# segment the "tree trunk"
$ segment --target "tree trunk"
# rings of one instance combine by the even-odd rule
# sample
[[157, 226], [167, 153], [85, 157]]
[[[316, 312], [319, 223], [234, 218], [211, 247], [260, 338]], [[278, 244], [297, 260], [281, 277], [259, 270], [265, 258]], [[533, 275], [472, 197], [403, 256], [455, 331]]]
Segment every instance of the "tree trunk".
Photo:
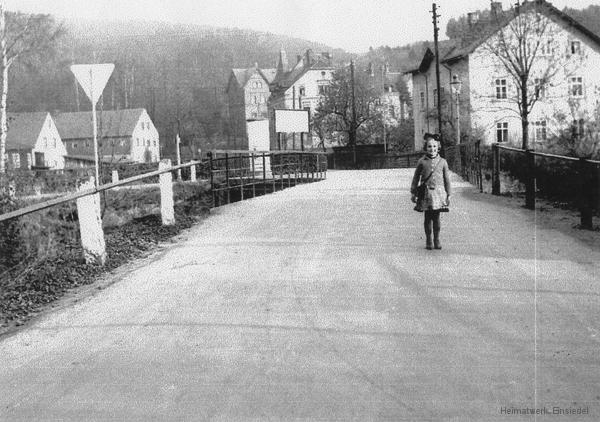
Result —
[[521, 117], [522, 129], [522, 149], [524, 150], [528, 150], [529, 148], [529, 134], [528, 129], [529, 125], [528, 118], [528, 114], [527, 112], [523, 112]]
[[4, 174], [6, 170], [6, 162], [5, 158], [6, 152], [7, 126], [7, 102], [8, 80], [8, 64], [6, 46], [6, 36], [5, 38], [6, 27], [4, 5], [4, 1], [0, 0], [0, 52], [1, 56], [0, 61], [0, 72], [2, 80], [0, 99], [0, 174]]
[[528, 128], [529, 124], [528, 120], [529, 110], [528, 104], [527, 81], [527, 75], [521, 77], [521, 113], [522, 135], [522, 150], [529, 150], [529, 133]]

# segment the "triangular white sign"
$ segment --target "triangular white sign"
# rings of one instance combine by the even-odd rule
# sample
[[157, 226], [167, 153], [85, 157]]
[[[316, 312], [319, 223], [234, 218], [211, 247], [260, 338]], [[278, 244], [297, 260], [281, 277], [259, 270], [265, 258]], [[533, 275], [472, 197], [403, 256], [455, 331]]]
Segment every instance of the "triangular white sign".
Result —
[[72, 65], [70, 68], [72, 72], [90, 100], [95, 104], [101, 96], [105, 86], [114, 69], [114, 64], [83, 64], [79, 65]]

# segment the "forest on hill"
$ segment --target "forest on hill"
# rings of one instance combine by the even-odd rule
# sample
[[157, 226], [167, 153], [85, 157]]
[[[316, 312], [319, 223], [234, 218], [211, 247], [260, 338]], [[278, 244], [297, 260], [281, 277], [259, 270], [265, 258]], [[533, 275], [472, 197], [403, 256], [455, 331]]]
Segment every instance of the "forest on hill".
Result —
[[227, 135], [228, 124], [222, 117], [225, 105], [225, 88], [232, 68], [246, 68], [257, 64], [262, 68], [275, 67], [280, 48], [286, 50], [290, 64], [308, 48], [315, 53], [330, 51], [336, 61], [348, 61], [350, 56], [345, 51], [314, 42], [267, 33], [248, 30], [159, 23], [121, 22], [63, 22], [65, 33], [57, 42], [56, 51], [51, 55], [32, 61], [15, 64], [10, 70], [8, 108], [11, 112], [30, 111], [82, 111], [91, 109], [91, 104], [77, 84], [68, 67], [75, 63], [115, 63], [115, 68], [98, 106], [103, 109], [146, 108], [158, 129], [167, 155], [172, 147], [177, 127], [182, 134], [183, 143], [207, 148]]

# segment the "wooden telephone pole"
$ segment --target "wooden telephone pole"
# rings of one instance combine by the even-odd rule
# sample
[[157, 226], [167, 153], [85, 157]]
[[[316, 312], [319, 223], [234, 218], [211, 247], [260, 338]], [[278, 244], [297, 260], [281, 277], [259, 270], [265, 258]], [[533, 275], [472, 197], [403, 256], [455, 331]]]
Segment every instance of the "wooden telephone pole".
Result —
[[438, 40], [438, 18], [441, 16], [437, 14], [437, 8], [435, 3], [433, 3], [432, 8], [433, 19], [434, 35], [434, 42], [435, 64], [436, 77], [437, 97], [437, 111], [438, 129], [438, 133], [440, 137], [440, 141], [443, 146], [442, 125], [442, 111], [441, 100], [440, 77], [439, 59]]

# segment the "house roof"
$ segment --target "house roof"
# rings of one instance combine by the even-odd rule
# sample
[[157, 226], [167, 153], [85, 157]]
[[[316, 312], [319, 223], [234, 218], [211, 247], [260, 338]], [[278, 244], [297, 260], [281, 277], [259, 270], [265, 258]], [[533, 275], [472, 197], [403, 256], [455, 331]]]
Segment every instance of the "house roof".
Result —
[[269, 84], [273, 81], [275, 77], [276, 69], [261, 69], [256, 66], [246, 69], [236, 68], [232, 69], [232, 74], [238, 83], [240, 87], [244, 87], [248, 81], [254, 74], [259, 73]]
[[[98, 135], [104, 137], [122, 137], [131, 136], [141, 116], [146, 110], [142, 108], [136, 109], [126, 109], [97, 112], [98, 131]], [[71, 139], [84, 139], [93, 137], [92, 118], [92, 111], [85, 112], [61, 113], [55, 116], [55, 123], [59, 133], [63, 141]]]
[[470, 54], [482, 44], [491, 36], [499, 30], [509, 24], [515, 18], [515, 13], [525, 13], [534, 10], [542, 14], [555, 21], [561, 22], [585, 35], [600, 49], [600, 37], [575, 20], [574, 18], [554, 7], [551, 3], [544, 0], [533, 0], [535, 1], [525, 2], [520, 5], [518, 12], [512, 11], [508, 12], [504, 12], [502, 17], [496, 22], [488, 22], [487, 27], [482, 31], [482, 35], [463, 46], [460, 46], [452, 51], [441, 57], [444, 62], [449, 62], [458, 60]]
[[311, 70], [330, 70], [334, 69], [331, 63], [331, 57], [319, 54], [315, 55], [311, 55], [311, 51], [307, 50], [302, 59], [298, 61], [294, 67], [289, 71], [284, 73], [274, 80], [272, 84], [276, 86], [274, 90], [286, 90], [290, 87], [306, 73]]
[[[420, 60], [412, 62], [410, 67], [408, 67], [405, 73], [414, 73], [423, 72], [427, 70], [436, 56], [430, 46], [426, 46], [424, 49], [423, 54]], [[444, 40], [439, 42], [438, 43], [438, 51], [441, 62], [447, 57], [453, 53], [460, 44], [460, 40]]]
[[263, 75], [263, 76], [267, 81], [268, 83], [272, 83], [274, 80], [276, 75], [277, 69], [273, 68], [268, 68], [270, 69], [259, 69], [259, 70]]
[[47, 112], [35, 112], [31, 113], [7, 113], [7, 123], [8, 129], [7, 133], [6, 146], [6, 150], [15, 149], [31, 149], [34, 147], [49, 113]]

